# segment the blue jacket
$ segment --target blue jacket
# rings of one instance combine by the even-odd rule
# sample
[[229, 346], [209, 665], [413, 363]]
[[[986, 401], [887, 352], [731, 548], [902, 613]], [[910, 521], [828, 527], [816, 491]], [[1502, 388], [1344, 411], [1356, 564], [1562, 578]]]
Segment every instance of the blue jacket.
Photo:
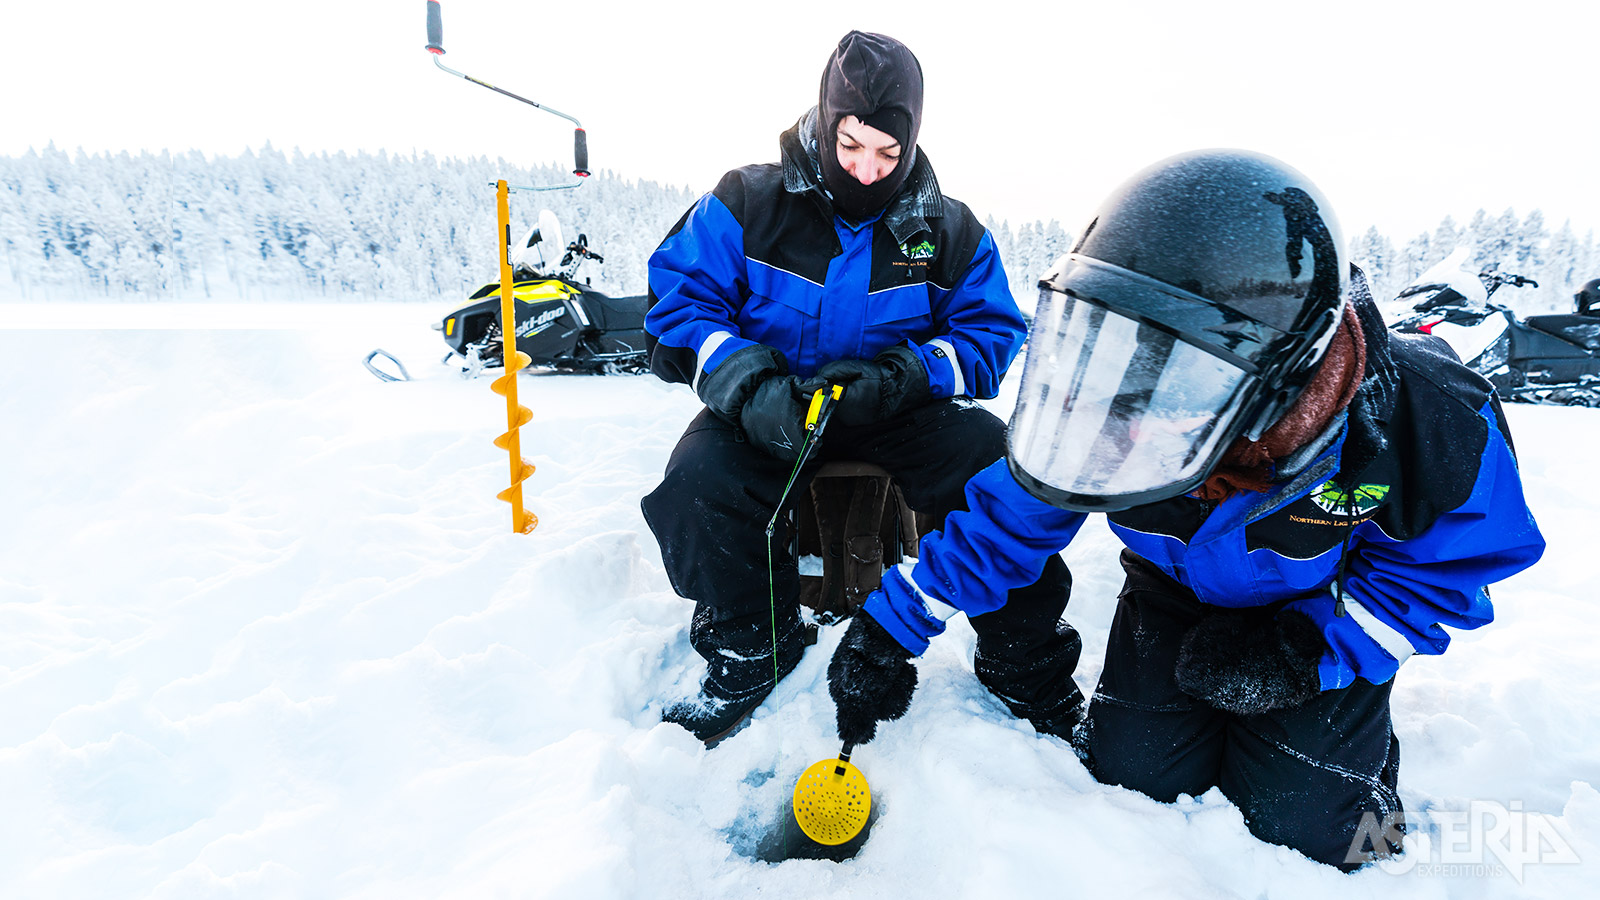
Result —
[[685, 214], [649, 259], [650, 309], [644, 326], [653, 339], [652, 370], [664, 380], [694, 384], [738, 349], [764, 343], [783, 353], [790, 374], [807, 376], [836, 359], [868, 359], [897, 342], [914, 346], [928, 373], [932, 397], [992, 397], [1026, 335], [1026, 324], [1013, 299], [993, 239], [965, 206], [941, 194], [930, 164], [919, 149], [911, 155], [912, 173], [884, 213], [872, 221], [854, 225], [835, 215], [821, 184], [812, 134], [814, 110], [781, 137], [782, 164], [752, 165], [729, 173]]
[[[1545, 544], [1526, 505], [1504, 415], [1490, 387], [1431, 337], [1388, 335], [1367, 299], [1359, 306], [1367, 339], [1369, 372], [1332, 444], [1297, 464], [1296, 474], [1266, 493], [1243, 492], [1215, 506], [1187, 496], [1107, 515], [1110, 527], [1128, 548], [1192, 590], [1199, 601], [1225, 607], [1279, 606], [1304, 612], [1320, 627], [1329, 648], [1319, 666], [1323, 690], [1347, 686], [1357, 677], [1384, 683], [1412, 653], [1441, 654], [1450, 642], [1446, 627], [1472, 630], [1494, 618], [1487, 586], [1535, 563]], [[907, 648], [918, 654], [956, 611], [976, 615], [1000, 607], [1008, 589], [1032, 583], [1048, 558], [1070, 543], [1086, 516], [1047, 505], [1019, 486], [1002, 460], [975, 476], [967, 486], [968, 511], [951, 514], [943, 531], [925, 538], [919, 563], [887, 572], [883, 590], [870, 596], [865, 609]]]

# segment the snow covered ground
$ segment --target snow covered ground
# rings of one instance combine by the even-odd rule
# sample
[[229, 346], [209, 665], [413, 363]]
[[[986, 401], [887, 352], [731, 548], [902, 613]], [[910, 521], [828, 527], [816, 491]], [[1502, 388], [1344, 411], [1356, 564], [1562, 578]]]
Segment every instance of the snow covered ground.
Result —
[[[539, 468], [525, 486], [541, 525], [531, 537], [509, 533], [505, 457], [489, 443], [505, 423], [501, 398], [440, 366], [433, 305], [229, 307], [64, 304], [0, 309], [0, 898], [974, 897], [1595, 897], [1600, 863], [1600, 670], [1592, 448], [1600, 445], [1600, 411], [1517, 407], [1509, 410], [1530, 496], [1551, 547], [1541, 565], [1496, 589], [1498, 622], [1458, 638], [1448, 655], [1409, 661], [1394, 691], [1403, 796], [1423, 837], [1399, 865], [1345, 876], [1249, 836], [1237, 811], [1216, 793], [1171, 805], [1095, 783], [1064, 745], [1011, 718], [971, 675], [972, 632], [958, 621], [919, 664], [922, 681], [910, 714], [856, 754], [882, 813], [860, 855], [848, 862], [758, 860], [802, 768], [837, 751], [823, 670], [842, 629], [830, 628], [744, 731], [709, 753], [682, 729], [658, 724], [660, 698], [692, 686], [702, 668], [685, 640], [690, 604], [672, 594], [638, 506], [698, 402], [688, 390], [646, 378], [523, 377], [525, 453]], [[1093, 523], [1067, 554], [1078, 585], [1068, 613], [1087, 640], [1080, 682], [1093, 688], [1118, 583], [1114, 539]], [[400, 356], [417, 380], [381, 384], [358, 364], [376, 346]]]

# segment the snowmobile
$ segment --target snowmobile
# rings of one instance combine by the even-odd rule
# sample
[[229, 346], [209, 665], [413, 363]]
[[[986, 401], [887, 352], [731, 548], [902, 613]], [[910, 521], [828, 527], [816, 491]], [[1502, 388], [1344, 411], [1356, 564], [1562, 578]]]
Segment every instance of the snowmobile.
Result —
[[1454, 255], [1399, 293], [1395, 300], [1409, 308], [1389, 327], [1396, 332], [1430, 334], [1444, 340], [1467, 365], [1487, 378], [1506, 401], [1600, 407], [1600, 316], [1575, 314], [1534, 315], [1519, 319], [1507, 306], [1490, 300], [1501, 287], [1539, 286], [1536, 281], [1523, 276], [1487, 270], [1475, 276], [1450, 266]]
[[[576, 241], [566, 245], [558, 219], [546, 209], [512, 252], [516, 347], [531, 357], [531, 366], [569, 373], [608, 374], [637, 374], [648, 370], [644, 296], [611, 297], [590, 288], [587, 278], [580, 282], [576, 273], [586, 260], [603, 263], [603, 256], [589, 248], [587, 236], [580, 233]], [[474, 377], [487, 368], [503, 368], [499, 281], [484, 285], [468, 297], [469, 303], [433, 325], [451, 349], [442, 362], [457, 365], [463, 378]]]

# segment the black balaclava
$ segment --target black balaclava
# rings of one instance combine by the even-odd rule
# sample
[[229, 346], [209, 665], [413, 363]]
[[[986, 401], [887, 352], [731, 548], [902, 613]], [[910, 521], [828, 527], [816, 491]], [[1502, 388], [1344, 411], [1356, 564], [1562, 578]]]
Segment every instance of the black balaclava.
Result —
[[[905, 45], [884, 35], [852, 31], [842, 39], [829, 59], [821, 80], [816, 136], [823, 182], [832, 196], [836, 210], [857, 222], [881, 212], [903, 185], [912, 166], [923, 103], [923, 77], [919, 61]], [[898, 140], [902, 157], [892, 172], [870, 185], [864, 185], [843, 169], [836, 156], [838, 124], [850, 115]]]

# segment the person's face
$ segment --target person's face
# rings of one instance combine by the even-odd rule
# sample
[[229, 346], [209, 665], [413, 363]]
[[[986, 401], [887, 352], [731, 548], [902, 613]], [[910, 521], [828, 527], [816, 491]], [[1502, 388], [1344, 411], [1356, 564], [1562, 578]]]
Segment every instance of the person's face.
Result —
[[840, 166], [863, 185], [870, 185], [893, 172], [900, 160], [902, 149], [898, 141], [889, 135], [863, 122], [856, 116], [846, 116], [837, 127], [836, 153]]

